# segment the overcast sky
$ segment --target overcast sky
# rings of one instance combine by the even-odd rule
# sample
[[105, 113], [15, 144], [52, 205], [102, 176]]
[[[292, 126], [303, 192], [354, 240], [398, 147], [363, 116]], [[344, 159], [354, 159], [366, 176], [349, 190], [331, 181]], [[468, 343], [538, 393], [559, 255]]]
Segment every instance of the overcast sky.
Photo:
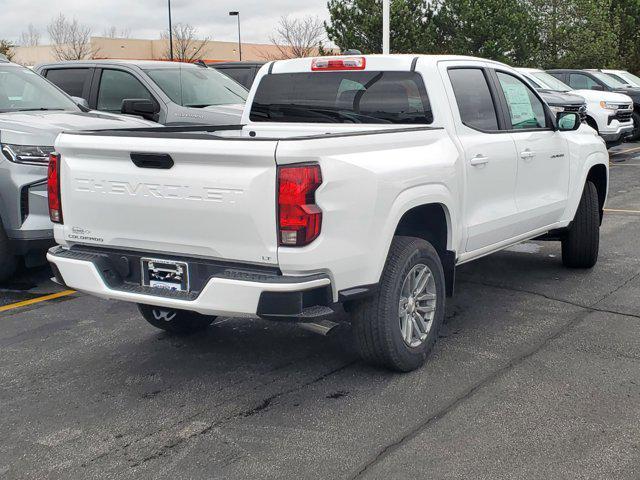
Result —
[[[119, 29], [129, 29], [133, 38], [159, 38], [159, 32], [167, 27], [167, 0], [0, 0], [0, 37], [17, 42], [21, 33], [30, 22], [41, 31], [42, 38], [41, 43], [47, 43], [46, 27], [50, 20], [61, 12], [91, 27], [93, 35], [100, 36], [107, 27], [115, 26]], [[171, 0], [173, 23], [189, 23], [195, 26], [201, 36], [209, 36], [215, 40], [230, 41], [237, 41], [237, 25], [235, 17], [228, 17], [228, 11], [237, 10], [241, 11], [242, 40], [249, 42], [268, 42], [274, 26], [280, 16], [287, 15], [296, 16], [313, 15], [319, 17], [323, 20], [327, 18], [326, 0]]]

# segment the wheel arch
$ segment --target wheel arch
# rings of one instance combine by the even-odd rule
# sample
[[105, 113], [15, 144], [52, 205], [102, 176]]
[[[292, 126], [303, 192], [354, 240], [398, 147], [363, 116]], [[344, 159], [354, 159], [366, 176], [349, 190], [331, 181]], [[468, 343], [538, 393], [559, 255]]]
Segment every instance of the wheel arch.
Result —
[[420, 238], [432, 244], [440, 258], [445, 276], [446, 290], [447, 296], [452, 296], [454, 290], [456, 254], [453, 250], [453, 224], [452, 214], [446, 203], [435, 201], [416, 205], [406, 209], [397, 221], [393, 236], [404, 236]]
[[430, 242], [439, 253], [446, 251], [451, 242], [451, 224], [450, 213], [446, 205], [436, 202], [418, 205], [406, 210], [397, 223], [393, 236], [398, 235], [418, 237]]
[[587, 115], [585, 121], [586, 124], [596, 130], [596, 132], [599, 132], [598, 122], [590, 115]]
[[602, 223], [604, 210], [604, 205], [607, 197], [608, 181], [608, 176], [607, 167], [602, 164], [596, 164], [591, 167], [586, 177], [586, 181], [591, 181], [595, 186], [598, 193], [599, 210], [600, 218], [600, 223]]

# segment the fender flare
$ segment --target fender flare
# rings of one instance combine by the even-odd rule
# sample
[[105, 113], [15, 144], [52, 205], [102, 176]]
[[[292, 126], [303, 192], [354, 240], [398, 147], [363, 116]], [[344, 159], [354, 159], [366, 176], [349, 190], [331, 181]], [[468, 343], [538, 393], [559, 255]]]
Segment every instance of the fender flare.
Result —
[[604, 167], [606, 172], [606, 190], [604, 197], [603, 206], [606, 201], [609, 189], [609, 174], [608, 155], [606, 158], [602, 158], [601, 152], [592, 152], [582, 164], [581, 171], [574, 177], [579, 179], [577, 183], [571, 186], [571, 195], [567, 204], [565, 217], [569, 222], [573, 221], [580, 202], [581, 196], [589, 174], [593, 167], [600, 165]]
[[458, 221], [459, 217], [458, 211], [452, 207], [455, 203], [453, 193], [444, 184], [429, 184], [413, 187], [403, 191], [395, 198], [389, 213], [388, 220], [381, 235], [382, 239], [376, 257], [380, 259], [377, 268], [377, 274], [378, 282], [381, 277], [391, 244], [398, 225], [405, 214], [412, 209], [423, 205], [434, 204], [440, 205], [443, 209], [447, 223], [447, 252], [456, 251], [460, 240]]

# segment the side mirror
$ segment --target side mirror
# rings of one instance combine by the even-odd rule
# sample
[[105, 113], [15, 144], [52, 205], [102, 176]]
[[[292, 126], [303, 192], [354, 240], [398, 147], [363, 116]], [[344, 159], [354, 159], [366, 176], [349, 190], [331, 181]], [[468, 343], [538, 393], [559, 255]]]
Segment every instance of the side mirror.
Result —
[[154, 101], [147, 99], [123, 99], [121, 107], [121, 113], [125, 114], [141, 116], [142, 117], [149, 120], [156, 121], [156, 115], [160, 110], [158, 105]]
[[591, 90], [602, 91], [604, 91], [604, 87], [600, 85], [593, 85], [591, 88]]
[[575, 112], [559, 112], [556, 117], [557, 121], [558, 131], [574, 131], [578, 129], [581, 123], [580, 117], [579, 113]]
[[81, 97], [71, 96], [72, 100], [83, 110], [85, 111], [89, 111], [90, 110], [89, 105], [87, 100]]

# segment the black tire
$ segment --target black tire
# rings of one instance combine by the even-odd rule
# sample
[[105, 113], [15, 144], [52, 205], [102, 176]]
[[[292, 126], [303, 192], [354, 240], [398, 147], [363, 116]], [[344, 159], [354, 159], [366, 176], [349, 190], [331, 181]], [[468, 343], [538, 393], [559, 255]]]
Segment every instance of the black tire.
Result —
[[562, 240], [562, 259], [564, 266], [571, 268], [592, 268], [596, 263], [598, 258], [599, 246], [600, 215], [599, 210], [598, 192], [594, 183], [587, 181], [585, 185], [577, 211], [573, 221], [570, 225], [566, 234]]
[[207, 316], [194, 312], [182, 310], [138, 304], [139, 311], [148, 322], [155, 327], [175, 334], [188, 334], [202, 331], [209, 327], [216, 317], [212, 316]]
[[[445, 304], [445, 281], [441, 261], [438, 254], [431, 244], [420, 238], [396, 236], [393, 240], [376, 294], [354, 305], [352, 312], [353, 333], [357, 351], [366, 362], [401, 372], [409, 372], [422, 366], [435, 343], [444, 318]], [[400, 327], [399, 313], [400, 293], [404, 280], [415, 266], [420, 264], [426, 265], [431, 271], [435, 285], [436, 305], [434, 317], [425, 340], [418, 346], [409, 346], [403, 339]]]
[[18, 257], [13, 254], [8, 238], [0, 220], [0, 283], [10, 279], [14, 274], [17, 268], [18, 262]]
[[638, 111], [634, 111], [632, 115], [633, 120], [634, 128], [631, 133], [626, 139], [629, 142], [634, 142], [640, 139], [640, 114]]

